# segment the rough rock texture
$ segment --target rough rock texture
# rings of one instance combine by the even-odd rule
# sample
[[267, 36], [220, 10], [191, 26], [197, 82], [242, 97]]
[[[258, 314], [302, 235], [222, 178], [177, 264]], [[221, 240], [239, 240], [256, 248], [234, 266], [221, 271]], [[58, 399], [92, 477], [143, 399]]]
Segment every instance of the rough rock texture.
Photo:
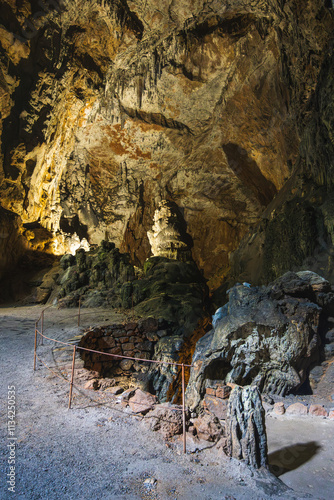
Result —
[[134, 413], [138, 413], [145, 414], [152, 410], [154, 406], [157, 402], [157, 397], [147, 392], [142, 391], [141, 389], [137, 389], [132, 397], [130, 397], [128, 402], [130, 408]]
[[[124, 326], [116, 326], [102, 331], [98, 327], [81, 340], [83, 346], [117, 354], [175, 363], [190, 363], [196, 341], [205, 334], [209, 322], [208, 301], [208, 291], [205, 280], [193, 261], [182, 262], [162, 257], [153, 257], [147, 260], [140, 278], [136, 279], [134, 268], [129, 263], [126, 255], [122, 254], [109, 242], [103, 242], [100, 248], [90, 251], [78, 250], [75, 256], [69, 255], [62, 256], [60, 263], [63, 269], [57, 278], [60, 288], [58, 305], [67, 306], [77, 305], [80, 297], [83, 306], [93, 306], [108, 305], [116, 308], [121, 306], [127, 309], [132, 309], [132, 314], [144, 319]], [[87, 366], [104, 374], [126, 372], [129, 376], [134, 372], [144, 372], [142, 382], [148, 384], [159, 396], [160, 400], [170, 399], [175, 401], [179, 398], [180, 380], [180, 367], [164, 364], [144, 366], [127, 360], [111, 362], [108, 356], [84, 354]]]
[[191, 408], [196, 408], [206, 389], [219, 381], [222, 383], [233, 382], [241, 385], [254, 384], [263, 392], [284, 395], [299, 388], [306, 379], [310, 367], [320, 360], [327, 325], [326, 318], [332, 314], [334, 296], [329, 282], [312, 272], [299, 273], [287, 273], [266, 287], [250, 287], [246, 282], [242, 285], [238, 284], [229, 291], [229, 302], [217, 311], [212, 322], [214, 328], [198, 341], [192, 361], [193, 365], [187, 390], [187, 401]]
[[[110, 354], [145, 359], [151, 359], [154, 351], [154, 344], [159, 338], [157, 334], [158, 328], [158, 322], [152, 318], [143, 321], [123, 324], [118, 324], [101, 327], [97, 327], [91, 330], [82, 337], [78, 345], [86, 349], [91, 349]], [[149, 370], [149, 364], [144, 362], [137, 362], [130, 360], [80, 350], [80, 355], [85, 363], [85, 368], [99, 372], [100, 375], [114, 377], [125, 375], [130, 376], [134, 374], [145, 373]]]
[[[333, 224], [334, 206], [333, 186], [334, 182], [334, 125], [333, 121], [334, 107], [334, 90], [333, 86], [334, 62], [333, 39], [323, 61], [316, 89], [306, 107], [307, 124], [301, 135], [300, 151], [291, 177], [277, 197], [265, 210], [258, 225], [246, 235], [240, 246], [231, 259], [231, 282], [235, 277], [256, 284], [260, 284], [272, 279], [289, 270], [309, 269], [322, 275], [332, 282], [334, 278], [332, 262], [334, 251], [334, 228]], [[279, 234], [279, 245], [276, 243]]]
[[[60, 254], [76, 249], [84, 239], [94, 245], [107, 238], [129, 253], [136, 263], [143, 263], [151, 252], [147, 234], [160, 201], [166, 199], [177, 203], [193, 241], [193, 258], [208, 276], [228, 266], [228, 256], [251, 225], [256, 223], [264, 209], [289, 177], [296, 158], [302, 129], [311, 115], [310, 106], [326, 116], [326, 100], [311, 101], [319, 76], [330, 94], [330, 83], [326, 84], [326, 66], [320, 71], [333, 25], [328, 2], [321, 0], [192, 1], [138, 0], [59, 0], [46, 2], [1, 0], [0, 52], [1, 162], [0, 177], [2, 206], [21, 216], [23, 222], [48, 229], [52, 236], [52, 252]], [[306, 143], [307, 162], [313, 165], [315, 153], [323, 147], [318, 133], [311, 144]], [[331, 122], [330, 113], [320, 126]]]
[[262, 406], [260, 393], [256, 387], [249, 386], [244, 388], [236, 387], [232, 390], [229, 400], [228, 410], [227, 445], [229, 455], [240, 460], [245, 460], [246, 463], [256, 468], [264, 467], [268, 465], [267, 446], [267, 440], [265, 424], [265, 412]]
[[182, 434], [183, 430], [183, 415], [182, 406], [178, 405], [173, 405], [169, 403], [161, 403], [163, 404], [156, 405], [154, 409], [147, 414], [143, 422], [153, 431], [158, 431], [162, 434], [165, 439], [169, 439], [175, 435]]
[[103, 305], [110, 305], [114, 307], [120, 307], [122, 304], [122, 286], [127, 283], [135, 279], [135, 271], [133, 267], [129, 262], [129, 255], [120, 253], [113, 243], [104, 240], [99, 248], [87, 252], [82, 248], [78, 249], [74, 256], [70, 254], [66, 254], [61, 258], [60, 263], [62, 270], [59, 274], [57, 281], [59, 291], [57, 296], [59, 304], [66, 307], [77, 306], [80, 296], [83, 307], [97, 307]]

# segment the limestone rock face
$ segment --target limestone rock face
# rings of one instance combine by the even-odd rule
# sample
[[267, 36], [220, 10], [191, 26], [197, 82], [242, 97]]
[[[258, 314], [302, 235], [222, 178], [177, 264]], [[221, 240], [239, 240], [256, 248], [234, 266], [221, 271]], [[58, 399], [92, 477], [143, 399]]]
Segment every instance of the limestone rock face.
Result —
[[1, 145], [0, 190], [3, 207], [21, 216], [23, 224], [38, 224], [52, 233], [52, 252], [62, 254], [86, 239], [90, 245], [108, 239], [130, 254], [136, 264], [143, 263], [150, 253], [147, 231], [152, 228], [154, 214], [161, 200], [169, 200], [179, 207], [193, 242], [192, 256], [208, 277], [228, 264], [228, 254], [235, 249], [248, 228], [259, 220], [259, 216], [284, 183], [298, 154], [300, 130], [304, 125], [306, 108], [315, 88], [333, 22], [323, 0], [212, 1], [118, 0], [60, 0], [43, 2], [0, 0], [1, 14], [0, 37], [0, 123]]
[[332, 314], [333, 294], [329, 283], [314, 273], [308, 272], [288, 273], [266, 287], [253, 287], [238, 284], [229, 291], [229, 302], [217, 312], [213, 319], [214, 328], [198, 341], [192, 361], [193, 365], [187, 390], [187, 400], [190, 408], [196, 408], [204, 394], [207, 387], [211, 387], [215, 382], [234, 383], [244, 386], [249, 384], [256, 385], [262, 392], [284, 395], [296, 389], [305, 381], [308, 368], [319, 359], [321, 342], [320, 319]]

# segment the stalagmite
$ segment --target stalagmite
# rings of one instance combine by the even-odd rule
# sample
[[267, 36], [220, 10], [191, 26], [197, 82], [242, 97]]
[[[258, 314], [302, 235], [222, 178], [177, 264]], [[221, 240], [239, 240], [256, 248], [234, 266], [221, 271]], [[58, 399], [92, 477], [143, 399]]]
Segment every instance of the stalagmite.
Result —
[[231, 457], [243, 460], [248, 464], [256, 468], [267, 466], [268, 461], [267, 456], [267, 442], [265, 424], [265, 412], [262, 406], [261, 397], [258, 389], [254, 386], [248, 386], [244, 388], [237, 386], [232, 391], [229, 399], [228, 412], [228, 426], [227, 430], [228, 442], [228, 452]]

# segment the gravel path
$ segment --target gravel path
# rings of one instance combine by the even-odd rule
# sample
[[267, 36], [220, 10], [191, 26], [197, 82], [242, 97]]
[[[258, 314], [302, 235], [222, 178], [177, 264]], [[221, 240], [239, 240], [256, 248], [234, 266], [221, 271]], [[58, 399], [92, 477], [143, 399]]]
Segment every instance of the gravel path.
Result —
[[[0, 436], [2, 444], [0, 494], [1, 499], [85, 500], [94, 498], [109, 499], [202, 499], [244, 500], [277, 499], [300, 499], [313, 497], [295, 493], [265, 471], [254, 472], [236, 460], [226, 458], [216, 447], [199, 453], [182, 455], [181, 444], [173, 448], [168, 447], [160, 435], [149, 431], [143, 426], [141, 419], [117, 408], [115, 404], [93, 391], [74, 391], [73, 409], [68, 410], [68, 373], [71, 353], [63, 350], [55, 350], [50, 344], [39, 347], [38, 351], [46, 362], [53, 366], [55, 372], [65, 378], [59, 378], [51, 373], [39, 363], [37, 371], [33, 372], [33, 349], [34, 323], [41, 310], [41, 306], [27, 307], [0, 308], [1, 332], [0, 366], [2, 377], [0, 393], [2, 403]], [[47, 313], [46, 332], [57, 338], [68, 339], [80, 333], [74, 317], [68, 319], [69, 311], [52, 308]], [[7, 414], [8, 386], [14, 386], [16, 411], [14, 436], [9, 436], [6, 424], [9, 420]], [[105, 321], [111, 323], [122, 319], [120, 315], [111, 315], [110, 311], [97, 310], [82, 318], [86, 326]], [[15, 492], [9, 491], [9, 462], [12, 457], [15, 463], [15, 477]]]

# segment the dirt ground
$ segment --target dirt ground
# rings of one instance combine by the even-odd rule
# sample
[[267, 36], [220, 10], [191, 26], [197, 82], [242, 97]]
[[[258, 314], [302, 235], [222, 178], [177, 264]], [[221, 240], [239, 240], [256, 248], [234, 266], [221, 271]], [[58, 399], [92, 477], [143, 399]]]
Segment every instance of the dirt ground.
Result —
[[[104, 393], [75, 388], [72, 409], [68, 410], [68, 382], [71, 350], [55, 347], [53, 342], [48, 341], [37, 349], [41, 359], [53, 368], [53, 374], [38, 361], [36, 373], [33, 369], [34, 324], [42, 309], [38, 306], [28, 307], [0, 307], [0, 320], [1, 416], [1, 444], [0, 499], [53, 500], [60, 499], [163, 499], [207, 500], [211, 499], [242, 500], [315, 498], [330, 500], [334, 486], [334, 466], [332, 451], [334, 447], [334, 422], [317, 418], [267, 418], [270, 461], [276, 468], [276, 473], [292, 490], [266, 471], [254, 471], [236, 460], [227, 458], [217, 447], [210, 445], [205, 451], [182, 454], [181, 441], [174, 445], [168, 445], [158, 433], [151, 432], [143, 425], [142, 418], [136, 417], [118, 405]], [[61, 340], [73, 339], [82, 330], [76, 326], [75, 311], [52, 308], [46, 310], [44, 323], [46, 334]], [[123, 315], [100, 310], [83, 310], [82, 327], [88, 327], [97, 323], [112, 323], [124, 320]], [[7, 428], [7, 421], [13, 422], [7, 410], [8, 390], [10, 399], [15, 395], [15, 427]], [[81, 365], [78, 358], [75, 365], [80, 369]], [[14, 480], [14, 492], [9, 490], [11, 485]]]

